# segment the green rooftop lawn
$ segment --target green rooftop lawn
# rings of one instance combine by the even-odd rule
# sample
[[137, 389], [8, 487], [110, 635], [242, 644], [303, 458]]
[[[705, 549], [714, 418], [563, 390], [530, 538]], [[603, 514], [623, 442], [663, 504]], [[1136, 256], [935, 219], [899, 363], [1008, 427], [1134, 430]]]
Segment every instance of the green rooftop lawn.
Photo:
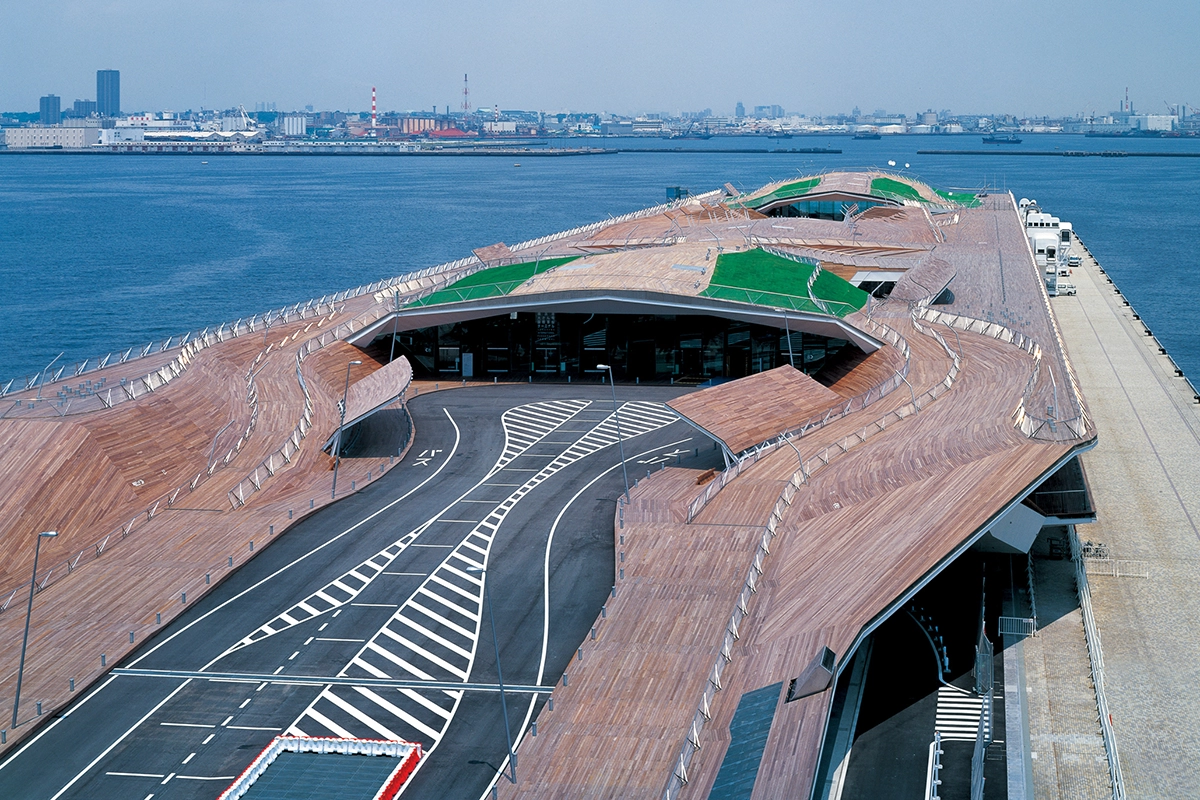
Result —
[[934, 189], [936, 194], [949, 202], [969, 208], [979, 207], [981, 201], [972, 193], [959, 193]]
[[578, 259], [581, 256], [570, 256], [499, 266], [485, 269], [461, 279], [450, 285], [414, 302], [412, 307], [433, 305], [468, 300], [480, 299], [508, 294], [533, 276]]
[[[710, 284], [701, 294], [704, 296], [815, 313], [828, 313], [810, 298], [807, 283], [815, 268], [814, 264], [797, 262], [757, 249], [744, 252], [720, 254]], [[815, 297], [843, 304], [830, 307], [829, 311], [840, 317], [863, 307], [867, 300], [867, 294], [832, 273], [822, 272], [814, 283]]]
[[907, 183], [888, 178], [874, 178], [871, 183], [871, 192], [889, 197], [920, 202], [928, 202], [914, 187]]
[[793, 182], [781, 186], [769, 193], [743, 202], [736, 202], [730, 205], [749, 208], [757, 208], [780, 199], [803, 196], [820, 184], [822, 178], [816, 177]]

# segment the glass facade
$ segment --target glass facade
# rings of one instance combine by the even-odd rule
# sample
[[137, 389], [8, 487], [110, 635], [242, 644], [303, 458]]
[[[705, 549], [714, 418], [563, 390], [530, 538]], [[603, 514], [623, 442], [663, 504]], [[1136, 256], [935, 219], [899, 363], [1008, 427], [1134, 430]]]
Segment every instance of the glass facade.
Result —
[[859, 213], [875, 206], [892, 204], [870, 201], [812, 200], [796, 202], [774, 208], [767, 212], [768, 216], [777, 217], [800, 217], [833, 220], [839, 221], [844, 220], [847, 210], [852, 214]]
[[[811, 375], [837, 360], [842, 350], [855, 351], [846, 341], [797, 331], [786, 337], [781, 329], [705, 316], [656, 316], [565, 314], [542, 312], [500, 316], [397, 333], [394, 353], [408, 357], [417, 378], [440, 377], [486, 378], [490, 376], [558, 379], [600, 377], [599, 363], [611, 364], [618, 381], [701, 383], [709, 380], [743, 377], [791, 362]], [[380, 342], [383, 353], [392, 351], [386, 333]]]

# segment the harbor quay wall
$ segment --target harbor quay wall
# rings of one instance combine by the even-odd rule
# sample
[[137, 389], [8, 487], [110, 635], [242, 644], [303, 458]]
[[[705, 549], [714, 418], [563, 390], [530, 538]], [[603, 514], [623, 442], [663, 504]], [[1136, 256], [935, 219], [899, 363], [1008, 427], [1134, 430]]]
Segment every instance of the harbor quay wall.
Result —
[[1063, 336], [1088, 400], [1100, 443], [1082, 457], [1093, 495], [1098, 520], [1081, 532], [1084, 537], [1108, 546], [1113, 559], [1135, 562], [1142, 577], [1093, 574], [1089, 580], [1094, 615], [1103, 645], [1101, 682], [1106, 694], [1127, 796], [1145, 798], [1200, 796], [1200, 733], [1193, 722], [1200, 716], [1200, 694], [1195, 691], [1200, 643], [1200, 488], [1200, 395], [1097, 260], [1076, 240], [1082, 265], [1074, 271], [1078, 295], [1053, 299]]

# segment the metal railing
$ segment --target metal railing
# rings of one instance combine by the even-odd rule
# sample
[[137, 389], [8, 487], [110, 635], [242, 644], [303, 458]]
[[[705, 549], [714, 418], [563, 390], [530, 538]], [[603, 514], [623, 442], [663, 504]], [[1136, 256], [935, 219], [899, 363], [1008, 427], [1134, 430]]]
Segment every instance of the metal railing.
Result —
[[986, 754], [994, 735], [993, 717], [994, 711], [994, 703], [993, 694], [990, 689], [983, 698], [971, 762], [971, 781], [970, 792], [971, 800], [983, 800], [984, 795]]
[[1076, 583], [1084, 625], [1084, 629], [1097, 705], [1098, 718], [1108, 763], [1113, 800], [1125, 800], [1126, 793], [1116, 740], [1106, 696], [1103, 658], [1099, 633], [1093, 613], [1085, 560], [1076, 530], [1074, 525], [1068, 525], [1068, 531], [1072, 561], [1074, 562]]
[[[282, 445], [265, 458], [227, 493], [227, 499], [235, 509], [245, 505], [251, 496], [262, 489], [264, 483], [276, 474], [277, 470], [289, 464], [313, 426], [313, 404], [303, 373], [302, 365], [305, 358], [314, 352], [355, 332], [373, 323], [389, 312], [378, 307], [373, 307], [351, 319], [302, 343], [298, 349], [295, 359], [295, 374], [304, 398], [303, 410], [294, 428]], [[401, 397], [411, 383], [411, 373], [400, 391]], [[308, 332], [309, 328], [293, 333], [290, 339], [294, 341], [302, 333]], [[269, 348], [256, 358], [254, 366], [269, 352]], [[324, 322], [332, 320], [332, 315]]]
[[[1042, 347], [1034, 340], [1001, 324], [924, 308], [919, 314], [921, 319], [981, 335], [1011, 344], [1034, 357], [1034, 366], [1023, 390], [1022, 398], [1013, 414], [1015, 424], [1028, 438], [1054, 440], [1079, 439], [1087, 435], [1090, 419], [1076, 392], [1068, 397], [1073, 406], [1074, 416], [1065, 419], [1041, 417], [1029, 412], [1028, 408], [1040, 375], [1044, 355]], [[1056, 430], [1061, 425], [1066, 432]]]
[[[99, 558], [111, 547], [126, 539], [135, 529], [150, 522], [161, 508], [171, 509], [181, 496], [189, 495], [221, 469], [228, 466], [249, 439], [257, 423], [259, 408], [257, 387], [255, 381], [256, 375], [252, 368], [246, 375], [247, 386], [246, 401], [250, 409], [249, 421], [239, 438], [223, 457], [211, 458], [204, 469], [198, 471], [193, 478], [165, 492], [132, 517], [128, 523], [123, 523], [96, 540], [62, 560], [46, 567], [34, 580], [38, 592], [57, 582], [74, 571], [80, 565]], [[0, 614], [6, 610], [18, 592], [26, 586], [22, 581], [12, 588], [0, 591]]]
[[784, 511], [789, 506], [804, 481], [802, 472], [797, 470], [785, 485], [764, 527], [741, 590], [723, 634], [720, 651], [706, 682], [674, 768], [663, 793], [664, 800], [674, 800], [688, 782], [688, 769], [695, 754], [701, 747], [700, 738], [705, 725], [711, 718], [711, 705], [716, 693], [722, 689], [721, 679], [725, 669], [733, 660], [733, 648], [740, 635], [739, 630], [749, 613], [749, 603], [764, 572], [772, 541], [778, 533]]
[[[872, 332], [885, 339], [899, 350], [904, 358], [903, 369], [866, 391], [763, 442], [744, 454], [734, 463], [708, 483], [700, 494], [689, 503], [687, 521], [691, 522], [722, 489], [744, 471], [777, 448], [803, 437], [855, 411], [864, 409], [896, 389], [907, 379], [911, 355], [910, 346], [903, 336], [893, 329], [874, 320], [866, 320]], [[861, 435], [855, 435], [860, 443], [875, 431], [865, 427]], [[832, 454], [828, 446], [822, 455], [817, 456], [827, 465]], [[889, 414], [871, 424], [882, 431]], [[840, 448], [843, 453], [852, 446], [851, 437], [846, 437]], [[806, 481], [808, 474], [801, 464], [801, 471]]]
[[[1070, 391], [1069, 400], [1073, 406], [1075, 417], [1068, 420], [1053, 420], [1054, 423], [1062, 422], [1072, 435], [1064, 437], [1057, 435], [1056, 427], [1050, 420], [1030, 415], [1032, 422], [1027, 425], [1021, 419], [1022, 429], [1032, 438], [1047, 438], [1058, 440], [1065, 438], [1082, 438], [1086, 435], [1090, 422], [1074, 368], [1070, 360], [1055, 316], [1050, 305], [1049, 296], [1043, 281], [1039, 277], [1038, 284], [1040, 297], [1048, 319], [1068, 382]], [[1036, 271], [1036, 259], [1028, 238], [1023, 231], [1021, 236], [1031, 263]], [[1014, 213], [1019, 213], [1016, 199], [1010, 191], [1008, 194]], [[1051, 437], [1035, 436], [1046, 427], [1050, 427]], [[1023, 408], [1019, 408], [1018, 413], [1025, 413]]]
[[[167, 364], [117, 386], [109, 387], [106, 395], [93, 391], [88, 393], [87, 398], [95, 397], [97, 402], [82, 411], [104, 408], [151, 393], [182, 373], [191, 363], [199, 351], [232, 338], [260, 332], [272, 325], [313, 317], [329, 312], [345, 292], [339, 294], [285, 307], [202, 330], [171, 337], [161, 342], [151, 342], [140, 348], [129, 348], [123, 353], [110, 353], [102, 358], [86, 359], [70, 367], [64, 365], [52, 373], [45, 369], [21, 381], [11, 380], [0, 387], [0, 396], [49, 386], [63, 379], [77, 377], [117, 365], [135, 361], [177, 349], [180, 353]], [[55, 413], [67, 416], [70, 408], [58, 410], [51, 405], [45, 405]], [[48, 403], [51, 398], [41, 398], [38, 403]], [[18, 388], [13, 390], [14, 382]]]
[[1010, 635], [1020, 637], [1032, 637], [1037, 635], [1036, 619], [1020, 617], [1000, 616], [998, 624], [998, 634], [1001, 636]]
[[[892, 412], [861, 431], [825, 448], [823, 452], [817, 454], [818, 464], [810, 464], [812, 469], [806, 469], [802, 460], [773, 507], [734, 610], [725, 631], [718, 659], [709, 675], [671, 775], [663, 792], [663, 800], [675, 800], [688, 782], [688, 769], [695, 754], [701, 747], [700, 738], [704, 725], [711, 717], [711, 703], [716, 692], [721, 689], [721, 676], [726, 665], [732, 661], [733, 644], [738, 639], [740, 626], [749, 612], [748, 603], [764, 570], [765, 559], [770, 555], [770, 545], [777, 533], [784, 512], [802, 485], [806, 484], [813, 471], [833, 459], [887, 426], [882, 422], [895, 413], [902, 419], [909, 414], [919, 412], [921, 400], [934, 400], [951, 387], [960, 367], [960, 358], [937, 332], [916, 326], [921, 332], [935, 337], [951, 356], [952, 366], [945, 379], [903, 408]], [[741, 461], [732, 468], [740, 471]], [[693, 509], [689, 505], [689, 521]]]
[[1149, 578], [1149, 566], [1146, 561], [1105, 558], [1092, 558], [1084, 557], [1084, 563], [1087, 574], [1114, 577], [1130, 577]]
[[925, 800], [940, 800], [940, 786], [942, 782], [940, 775], [942, 767], [941, 758], [944, 753], [941, 744], [941, 736], [940, 731], [934, 730], [934, 739], [930, 746], [930, 752], [927, 772], [928, 776], [928, 782], [926, 788]]

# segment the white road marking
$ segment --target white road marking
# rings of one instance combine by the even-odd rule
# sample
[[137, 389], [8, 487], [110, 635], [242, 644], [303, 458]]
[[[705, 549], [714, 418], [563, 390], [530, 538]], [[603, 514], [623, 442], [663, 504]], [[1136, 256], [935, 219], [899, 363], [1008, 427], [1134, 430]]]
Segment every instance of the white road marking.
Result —
[[270, 731], [280, 731], [281, 727], [263, 726], [247, 726], [229, 725], [228, 728], [232, 730]]
[[191, 679], [187, 679], [178, 686], [128, 729], [113, 741], [82, 770], [76, 774], [73, 778], [48, 800], [57, 800], [71, 788], [76, 782], [93, 768], [135, 730], [167, 703], [180, 691], [186, 686], [191, 683]]
[[367, 641], [365, 639], [357, 638], [335, 638], [317, 637], [316, 641], [360, 643]]
[[214, 734], [210, 734], [202, 741], [202, 745], [207, 745], [215, 736], [215, 732]]
[[396, 604], [366, 603], [351, 603], [350, 605], [357, 607], [389, 608], [397, 608], [400, 607]]
[[106, 772], [105, 776], [130, 777], [160, 779], [165, 776], [162, 774], [141, 773], [125, 772]]
[[195, 757], [196, 753], [192, 751], [181, 763], [186, 765], [188, 763]]
[[196, 728], [205, 728], [209, 729], [217, 727], [215, 725], [207, 724], [185, 723], [163, 722], [159, 722], [160, 726]]

